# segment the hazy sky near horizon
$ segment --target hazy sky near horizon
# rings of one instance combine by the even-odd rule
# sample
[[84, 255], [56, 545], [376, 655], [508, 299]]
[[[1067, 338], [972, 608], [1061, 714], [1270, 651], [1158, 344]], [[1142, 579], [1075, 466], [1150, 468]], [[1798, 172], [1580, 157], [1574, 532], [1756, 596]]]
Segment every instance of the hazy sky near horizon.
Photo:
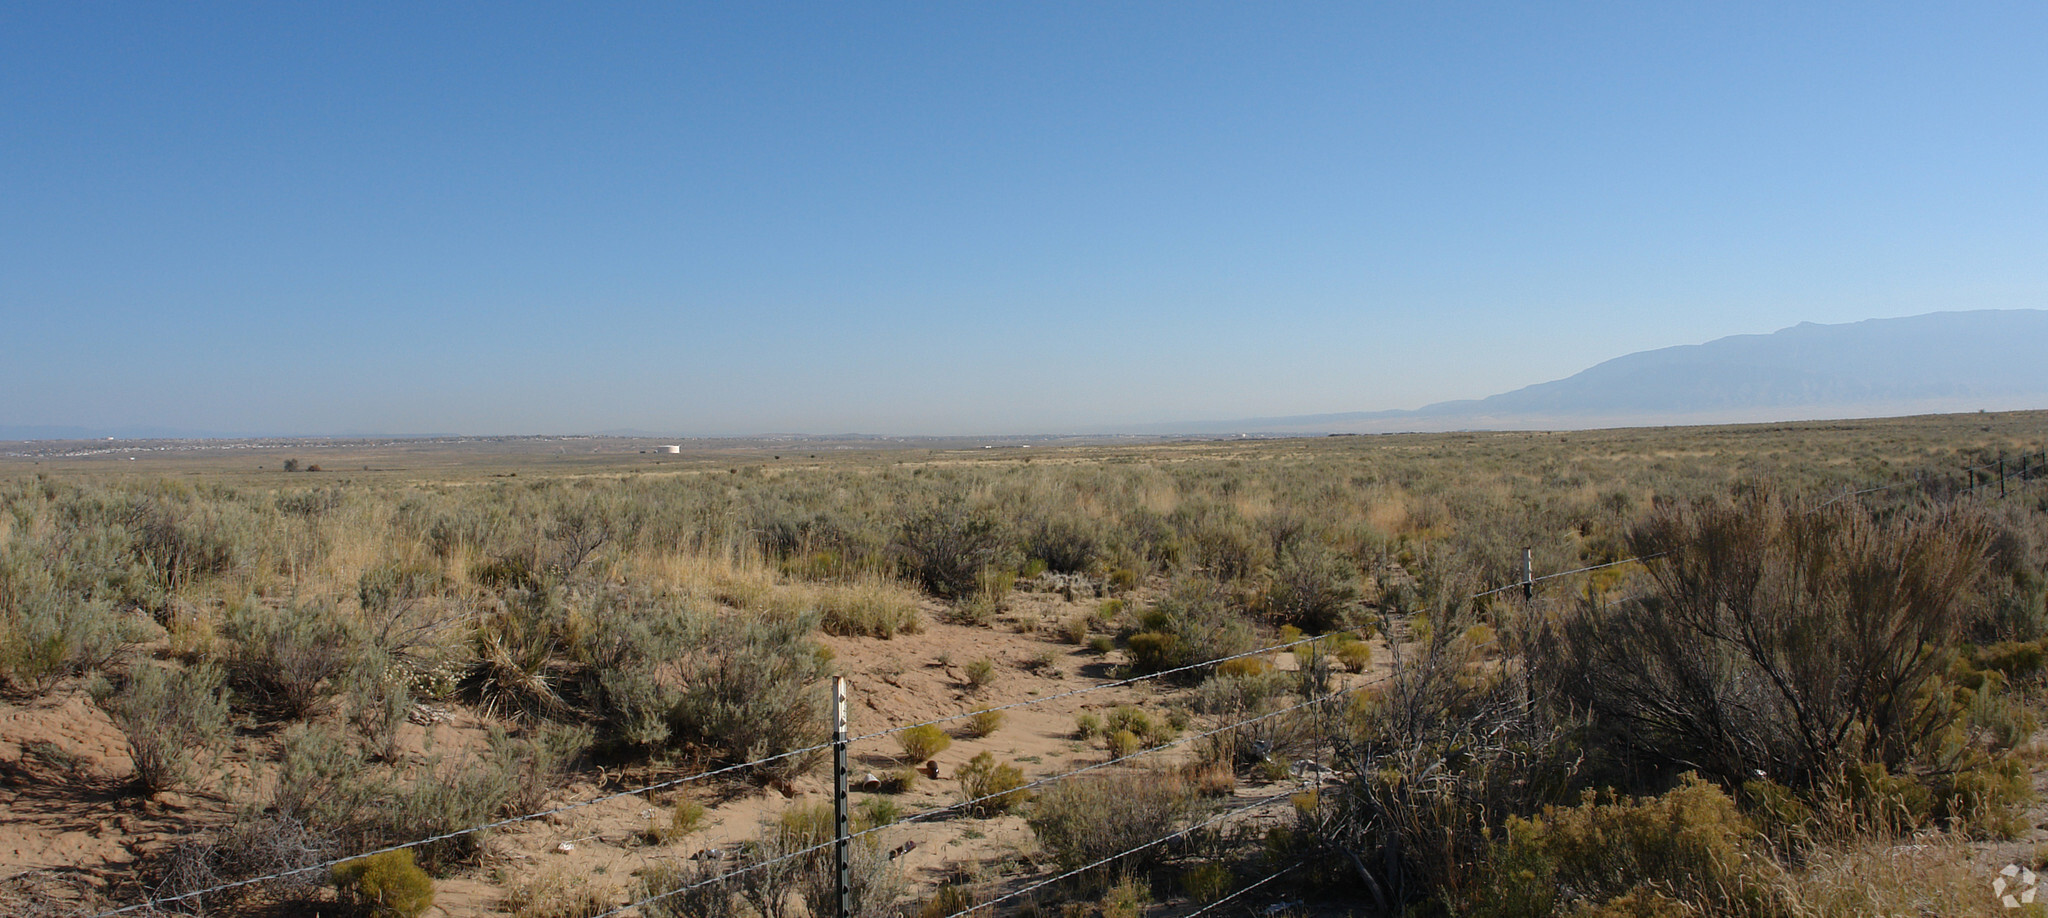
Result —
[[573, 433], [625, 428], [687, 434], [1053, 432], [1174, 421], [1410, 407], [1558, 378], [1626, 352], [1790, 326], [1957, 309], [2048, 307], [2048, 12], [2043, 4], [898, 4], [408, 4], [0, 3], [0, 425], [151, 426], [250, 433]]

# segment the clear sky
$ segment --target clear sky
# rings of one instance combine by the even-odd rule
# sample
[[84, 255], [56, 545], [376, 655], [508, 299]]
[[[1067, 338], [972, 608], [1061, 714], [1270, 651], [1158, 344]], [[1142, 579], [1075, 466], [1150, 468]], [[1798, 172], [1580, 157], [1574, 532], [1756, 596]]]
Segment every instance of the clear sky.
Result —
[[679, 433], [1035, 433], [1168, 421], [1411, 407], [1554, 379], [1630, 351], [1784, 327], [1951, 309], [2048, 307], [2048, 4], [1115, 3], [737, 4], [0, 3], [0, 424], [164, 427], [279, 433], [571, 433], [623, 428]]

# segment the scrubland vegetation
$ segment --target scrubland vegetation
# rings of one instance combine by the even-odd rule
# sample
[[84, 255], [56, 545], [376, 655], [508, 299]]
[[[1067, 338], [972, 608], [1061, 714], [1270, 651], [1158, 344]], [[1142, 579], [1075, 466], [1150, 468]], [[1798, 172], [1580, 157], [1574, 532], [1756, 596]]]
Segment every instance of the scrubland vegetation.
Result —
[[[1162, 672], [1311, 635], [1297, 650], [1168, 674], [1176, 705], [1081, 714], [1073, 738], [1116, 757], [1170, 743], [1187, 731], [1299, 708], [1187, 744], [1187, 756], [1027, 789], [1018, 766], [983, 751], [959, 771], [972, 819], [1022, 818], [1048, 868], [1111, 862], [1014, 906], [1131, 917], [1162, 902], [1208, 902], [1284, 866], [1299, 865], [1289, 886], [1363, 914], [1814, 915], [1975, 912], [1992, 900], [1970, 846], [2031, 831], [2048, 631], [2048, 480], [1970, 492], [1960, 469], [2043, 446], [2038, 413], [1755, 428], [1354, 438], [1007, 453], [869, 453], [822, 462], [634, 466], [507, 478], [188, 471], [173, 475], [8, 470], [0, 495], [0, 682], [14, 702], [85, 691], [129, 738], [136, 793], [204, 791], [231, 802], [231, 817], [193, 825], [176, 847], [105, 878], [107, 904], [203, 888], [534, 811], [571, 777], [626, 767], [654, 776], [751, 761], [745, 780], [783, 786], [817, 769], [826, 728], [821, 680], [835, 672], [827, 638], [895, 639], [931, 623], [990, 628], [1020, 582], [1085, 593], [1094, 609], [1044, 626], [1047, 646], [1106, 655], [1126, 675]], [[567, 877], [527, 877], [504, 906], [521, 914], [593, 914], [635, 896], [677, 890], [643, 913], [777, 917], [830, 909], [829, 854], [830, 815], [796, 808], [767, 821], [739, 859], [764, 868], [722, 883], [702, 860], [645, 871], [610, 899]], [[236, 915], [294, 903], [412, 916], [433, 902], [433, 880], [477, 871], [490, 837], [481, 832], [179, 904], [188, 911]], [[1000, 883], [912, 884], [870, 833], [856, 847], [857, 912], [945, 917], [999, 893]], [[1126, 858], [1111, 856], [1220, 812], [1236, 786], [1294, 781], [1287, 766], [1303, 756], [1329, 769], [1280, 822], [1222, 825]], [[492, 727], [481, 746], [434, 752], [398, 748], [408, 718], [458, 707]], [[954, 738], [935, 728], [897, 734], [898, 791]], [[1519, 580], [1524, 545], [1540, 573], [1642, 559], [1543, 584], [1534, 600], [1485, 590]], [[971, 708], [1005, 702], [1001, 669], [983, 658], [959, 661]], [[651, 845], [686, 839], [705, 813], [686, 799], [650, 822]], [[986, 714], [959, 736], [1007, 735], [1005, 717]], [[224, 773], [218, 766], [233, 736], [255, 759]], [[877, 795], [864, 821], [885, 826], [898, 815]], [[1375, 676], [1317, 704], [1347, 673]], [[1842, 500], [1846, 490], [1910, 482]]]

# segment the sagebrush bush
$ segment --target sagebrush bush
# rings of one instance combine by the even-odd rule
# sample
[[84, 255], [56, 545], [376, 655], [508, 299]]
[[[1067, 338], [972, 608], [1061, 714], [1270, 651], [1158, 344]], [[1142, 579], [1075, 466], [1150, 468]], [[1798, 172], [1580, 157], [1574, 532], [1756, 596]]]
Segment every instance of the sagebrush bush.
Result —
[[207, 753], [227, 731], [228, 715], [224, 671], [210, 662], [180, 669], [144, 662], [133, 667], [119, 690], [99, 700], [101, 705], [127, 738], [138, 782], [150, 790], [165, 790], [190, 781], [195, 758]]
[[[1077, 777], [1048, 785], [1031, 805], [1027, 820], [1040, 844], [1064, 870], [1076, 869], [1177, 831], [1193, 812], [1194, 800], [1176, 776], [1159, 773], [1133, 773]], [[1092, 874], [1099, 881], [1120, 871], [1146, 870], [1163, 855], [1156, 845], [1115, 860]]]
[[1004, 724], [1006, 717], [1005, 712], [998, 710], [978, 711], [967, 719], [963, 730], [972, 738], [985, 738], [997, 732]]
[[301, 719], [321, 712], [347, 687], [344, 678], [363, 652], [363, 638], [355, 622], [326, 603], [291, 604], [274, 610], [253, 599], [231, 606], [222, 632], [232, 647], [228, 657], [229, 671], [237, 687], [264, 700], [286, 719]]
[[960, 599], [968, 596], [980, 588], [982, 572], [996, 560], [1002, 544], [1000, 528], [993, 518], [967, 510], [958, 499], [942, 499], [936, 508], [922, 512], [904, 521], [895, 535], [892, 548], [907, 576], [920, 583], [935, 596], [946, 599]]
[[1645, 558], [1654, 587], [1649, 595], [1618, 607], [1588, 606], [1550, 634], [1537, 660], [1545, 678], [1610, 729], [1607, 740], [1651, 760], [1704, 769], [1723, 782], [1740, 782], [1760, 772], [1793, 786], [1812, 786], [1843, 762], [1875, 762], [1894, 772], [1929, 755], [1949, 726], [1965, 713], [1946, 692], [1935, 690], [1955, 651], [1964, 622], [1958, 602], [1980, 575], [1988, 531], [1976, 518], [1949, 510], [1879, 519], [1848, 501], [1813, 507], [1758, 489], [1731, 501], [1708, 501], [1662, 509], [1633, 532], [1629, 547]]
[[816, 616], [795, 616], [776, 619], [737, 616], [718, 619], [688, 659], [684, 690], [672, 714], [676, 735], [718, 750], [733, 761], [786, 757], [758, 767], [769, 776], [795, 776], [807, 772], [821, 761], [817, 753], [785, 757], [785, 753], [819, 744], [826, 736], [826, 697], [817, 684], [831, 674], [831, 664], [808, 635], [816, 626]]

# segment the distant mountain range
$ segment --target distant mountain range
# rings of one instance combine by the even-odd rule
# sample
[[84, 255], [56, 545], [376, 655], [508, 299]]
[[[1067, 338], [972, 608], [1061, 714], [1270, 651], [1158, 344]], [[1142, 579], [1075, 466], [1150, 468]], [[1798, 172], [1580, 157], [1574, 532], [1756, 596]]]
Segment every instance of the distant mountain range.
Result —
[[1770, 334], [1729, 336], [1706, 343], [1638, 352], [1606, 361], [1572, 376], [1481, 399], [1441, 402], [1414, 410], [1305, 415], [1177, 425], [1183, 433], [1321, 433], [1509, 429], [1580, 429], [1602, 427], [1754, 422], [2048, 408], [2048, 310], [1985, 310], [1942, 313], [1832, 325], [1805, 323]]

